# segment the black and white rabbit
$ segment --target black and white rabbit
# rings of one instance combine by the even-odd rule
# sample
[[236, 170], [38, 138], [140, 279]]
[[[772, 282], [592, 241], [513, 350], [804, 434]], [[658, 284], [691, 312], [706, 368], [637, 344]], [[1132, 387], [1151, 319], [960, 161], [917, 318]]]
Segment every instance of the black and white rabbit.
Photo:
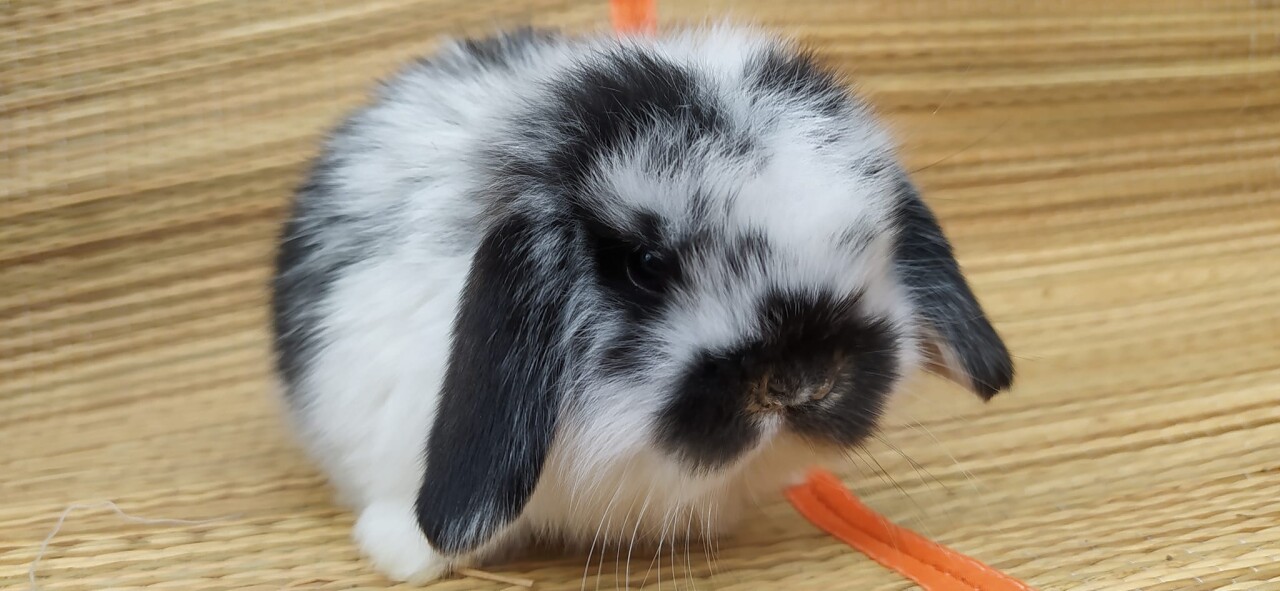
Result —
[[402, 71], [333, 132], [295, 201], [279, 253], [273, 307], [278, 370], [290, 416], [307, 448], [357, 514], [354, 540], [380, 571], [395, 579], [424, 582], [537, 539], [610, 546], [640, 539], [715, 535], [731, 525], [750, 500], [776, 493], [815, 462], [862, 441], [905, 376], [931, 364], [986, 399], [1011, 385], [1013, 369], [1008, 352], [967, 285], [937, 222], [897, 163], [889, 137], [843, 83], [791, 42], [757, 30], [726, 25], [698, 28], [653, 38], [575, 37], [531, 31], [453, 43]]

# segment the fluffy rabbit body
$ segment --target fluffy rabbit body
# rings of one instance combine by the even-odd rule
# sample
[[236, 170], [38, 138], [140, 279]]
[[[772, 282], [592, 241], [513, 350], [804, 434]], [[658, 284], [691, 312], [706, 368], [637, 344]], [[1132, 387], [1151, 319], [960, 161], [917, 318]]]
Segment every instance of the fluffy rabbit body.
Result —
[[288, 412], [303, 443], [358, 515], [353, 537], [378, 569], [394, 579], [422, 582], [543, 538], [614, 552], [620, 544], [717, 535], [757, 499], [774, 495], [814, 463], [857, 444], [873, 429], [885, 401], [911, 373], [929, 364], [986, 398], [1007, 387], [1014, 376], [1009, 355], [966, 284], [940, 228], [896, 161], [889, 138], [842, 82], [790, 42], [753, 30], [722, 25], [653, 38], [573, 37], [529, 31], [446, 45], [382, 85], [373, 100], [336, 128], [299, 192], [281, 241], [273, 300], [278, 368]]

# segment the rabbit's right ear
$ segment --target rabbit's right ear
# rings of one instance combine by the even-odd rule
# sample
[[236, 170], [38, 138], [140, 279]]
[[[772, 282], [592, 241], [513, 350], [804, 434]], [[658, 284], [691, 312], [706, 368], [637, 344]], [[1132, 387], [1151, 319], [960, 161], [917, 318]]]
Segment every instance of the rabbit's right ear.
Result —
[[1014, 365], [1005, 344], [990, 322], [966, 280], [954, 256], [952, 247], [935, 217], [904, 172], [897, 170], [895, 215], [898, 233], [895, 263], [925, 329], [925, 341], [930, 365], [937, 372], [968, 388], [983, 399], [988, 399], [1011, 386], [1014, 378]]
[[519, 214], [489, 229], [475, 254], [454, 325], [452, 347], [434, 424], [427, 443], [425, 472], [416, 507], [418, 521], [428, 541], [441, 553], [454, 555], [476, 550], [519, 516], [537, 484], [557, 425], [566, 355], [567, 312], [569, 297], [568, 238]]

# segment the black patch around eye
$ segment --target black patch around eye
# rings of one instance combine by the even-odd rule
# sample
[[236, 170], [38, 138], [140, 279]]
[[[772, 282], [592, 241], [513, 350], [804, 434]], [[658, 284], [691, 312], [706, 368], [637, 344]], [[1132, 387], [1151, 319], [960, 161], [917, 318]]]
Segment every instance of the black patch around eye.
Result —
[[663, 254], [655, 249], [644, 247], [637, 247], [630, 252], [625, 263], [627, 276], [633, 286], [647, 292], [655, 294], [662, 293], [665, 289], [669, 280], [673, 266], [664, 258]]
[[591, 256], [598, 280], [613, 302], [621, 306], [631, 320], [644, 320], [656, 317], [664, 305], [666, 292], [682, 278], [681, 267], [674, 254], [656, 245], [661, 242], [655, 217], [641, 216], [637, 224], [640, 229], [638, 233], [622, 232], [586, 215], [584, 223], [586, 246]]

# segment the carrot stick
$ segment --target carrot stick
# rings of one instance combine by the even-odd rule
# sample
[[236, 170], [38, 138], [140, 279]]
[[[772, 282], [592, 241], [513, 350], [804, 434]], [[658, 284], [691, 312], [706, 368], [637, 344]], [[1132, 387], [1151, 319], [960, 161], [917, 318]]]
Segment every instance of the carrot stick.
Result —
[[915, 581], [929, 591], [1035, 591], [1031, 587], [984, 564], [933, 542], [910, 530], [898, 526], [873, 511], [854, 497], [837, 478], [826, 472], [814, 471], [807, 482], [790, 489], [786, 495], [799, 512], [817, 526], [859, 550], [877, 562]]
[[883, 517], [873, 512], [849, 492], [838, 479], [828, 473], [819, 473], [811, 478], [818, 498], [832, 508], [847, 508], [843, 513], [858, 523], [859, 527], [873, 536], [927, 562], [959, 579], [985, 591], [1031, 591], [1026, 585], [1010, 578], [982, 563], [933, 542], [910, 530], [896, 526]]
[[611, 0], [611, 16], [614, 30], [619, 33], [626, 34], [639, 34], [650, 35], [656, 32], [656, 0]]
[[947, 574], [877, 539], [846, 521], [818, 498], [812, 488], [807, 486], [797, 486], [788, 491], [788, 497], [797, 510], [813, 523], [883, 566], [906, 576], [916, 582], [927, 591], [980, 591]]

